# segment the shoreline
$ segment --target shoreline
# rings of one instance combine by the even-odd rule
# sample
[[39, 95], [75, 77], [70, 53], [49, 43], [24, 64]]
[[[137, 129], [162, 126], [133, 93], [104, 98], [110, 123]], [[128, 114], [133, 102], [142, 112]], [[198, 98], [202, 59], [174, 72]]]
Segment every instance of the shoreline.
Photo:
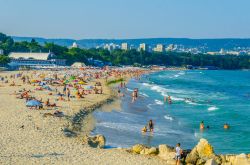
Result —
[[[92, 124], [88, 118], [96, 110], [102, 106], [111, 105], [116, 100], [114, 92], [111, 87], [104, 85], [104, 96], [98, 95], [90, 95], [82, 100], [73, 100], [70, 102], [60, 102], [59, 108], [63, 111], [68, 118], [44, 117], [44, 113], [49, 113], [56, 110], [31, 110], [25, 107], [24, 100], [15, 99], [15, 95], [9, 95], [20, 88], [20, 86], [9, 87], [10, 82], [7, 84], [0, 83], [0, 98], [2, 101], [0, 107], [0, 131], [2, 132], [0, 146], [0, 163], [5, 164], [36, 163], [49, 164], [53, 163], [58, 164], [97, 164], [141, 164], [166, 164], [166, 162], [170, 164], [174, 162], [171, 156], [167, 161], [159, 156], [148, 154], [141, 155], [133, 152], [133, 149], [127, 148], [122, 148], [100, 149], [92, 148], [87, 145], [83, 145], [83, 137], [90, 134]], [[79, 117], [82, 121], [82, 123], [77, 123], [80, 125], [79, 136], [75, 138], [64, 137], [62, 129], [68, 128], [71, 129], [71, 126], [68, 122], [75, 117]], [[48, 91], [37, 91], [31, 94], [43, 98], [48, 97]], [[33, 91], [36, 86], [22, 85], [22, 89], [24, 87]], [[10, 75], [19, 72], [0, 72], [0, 75]], [[82, 124], [86, 127], [82, 128]], [[159, 146], [156, 150], [160, 150]], [[27, 73], [32, 74], [32, 71]]]
[[[16, 99], [16, 95], [12, 95], [14, 91], [17, 91], [23, 88], [33, 91], [37, 86], [24, 85], [19, 81], [16, 80], [16, 86], [8, 86], [12, 82], [6, 83], [0, 83], [0, 129], [1, 133], [0, 150], [0, 164], [70, 164], [127, 164], [126, 162], [133, 164], [140, 162], [140, 164], [164, 164], [164, 161], [157, 158], [144, 158], [146, 157], [127, 153], [126, 149], [109, 149], [111, 150], [91, 148], [87, 145], [84, 145], [81, 138], [69, 138], [64, 136], [62, 131], [68, 124], [68, 120], [58, 117], [54, 117], [50, 116], [44, 117], [44, 113], [51, 113], [57, 110], [57, 109], [51, 110], [30, 110], [25, 105], [25, 101], [21, 99]], [[100, 95], [88, 95], [81, 103], [73, 100], [70, 102], [58, 102], [58, 109], [64, 112], [66, 116], [70, 116], [76, 113], [78, 113], [82, 106], [88, 107], [91, 105], [96, 106], [95, 103], [101, 100], [106, 100]], [[52, 97], [51, 102], [54, 102], [55, 97], [48, 95], [48, 91], [39, 91], [31, 92], [31, 94], [38, 98], [42, 97], [44, 101], [45, 98]], [[19, 73], [18, 71], [14, 72], [0, 72], [0, 76], [8, 76]], [[27, 72], [23, 72], [32, 76], [33, 71]], [[106, 99], [111, 95], [105, 95]]]

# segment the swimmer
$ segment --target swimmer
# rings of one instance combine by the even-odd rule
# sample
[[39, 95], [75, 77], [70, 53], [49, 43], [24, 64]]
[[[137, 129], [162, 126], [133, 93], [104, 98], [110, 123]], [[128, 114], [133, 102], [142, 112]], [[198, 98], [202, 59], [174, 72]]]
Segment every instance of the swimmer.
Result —
[[203, 130], [205, 128], [204, 123], [204, 122], [203, 120], [200, 124], [200, 129]]
[[227, 124], [224, 124], [224, 129], [229, 129], [229, 124], [225, 123]]
[[172, 101], [171, 96], [168, 96], [168, 103], [171, 104], [172, 104]]
[[144, 126], [141, 131], [143, 133], [147, 132], [147, 126]]

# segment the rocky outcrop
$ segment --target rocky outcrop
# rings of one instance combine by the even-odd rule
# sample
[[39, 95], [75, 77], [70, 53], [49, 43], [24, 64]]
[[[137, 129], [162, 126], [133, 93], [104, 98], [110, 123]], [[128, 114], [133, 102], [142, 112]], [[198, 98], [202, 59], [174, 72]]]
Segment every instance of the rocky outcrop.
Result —
[[154, 147], [150, 147], [152, 148], [144, 148], [140, 153], [140, 154], [147, 155], [157, 155], [158, 153], [158, 149]]
[[[188, 154], [185, 161], [186, 161], [186, 163], [192, 164], [196, 165], [205, 164], [208, 160], [211, 162], [215, 161], [217, 164], [221, 164], [222, 162], [221, 158], [219, 156], [215, 155], [213, 148], [208, 142], [206, 139], [200, 139], [199, 143], [192, 149], [191, 153]], [[213, 159], [213, 161], [209, 160], [211, 159]]]
[[152, 147], [150, 148], [142, 144], [136, 144], [138, 145], [134, 145], [131, 150], [132, 150], [133, 153], [145, 155], [157, 155], [158, 153], [158, 149], [154, 147]]
[[217, 163], [214, 159], [210, 159], [206, 161], [205, 165], [219, 165]]
[[146, 148], [148, 148], [148, 147], [142, 144], [136, 144], [138, 145], [134, 145], [132, 148], [132, 152], [135, 153], [140, 154], [140, 152]]
[[98, 135], [94, 136], [91, 136], [93, 137], [87, 136], [86, 135], [83, 139], [83, 143], [85, 144], [87, 144], [91, 147], [96, 148], [104, 148], [105, 146], [106, 140], [104, 136], [102, 135]]
[[221, 155], [222, 161], [222, 165], [250, 165], [250, 157], [249, 159], [248, 155], [244, 154], [240, 154], [238, 155]]
[[165, 160], [169, 160], [174, 158], [175, 157], [175, 153], [174, 148], [166, 145], [159, 145], [159, 152], [158, 156], [162, 159]]
[[[199, 143], [191, 150], [184, 150], [182, 156], [183, 157], [181, 161], [186, 163], [184, 164], [189, 165], [250, 165], [250, 155], [245, 154], [235, 155], [216, 155], [214, 152], [213, 148], [208, 142], [206, 139], [200, 139]], [[134, 146], [133, 146], [131, 150], [133, 153], [145, 155], [155, 155], [162, 159], [166, 161], [166, 164], [173, 165], [175, 164], [175, 149], [176, 148], [165, 145], [161, 145], [160, 144], [158, 148], [152, 147], [148, 147], [142, 144], [138, 144]]]

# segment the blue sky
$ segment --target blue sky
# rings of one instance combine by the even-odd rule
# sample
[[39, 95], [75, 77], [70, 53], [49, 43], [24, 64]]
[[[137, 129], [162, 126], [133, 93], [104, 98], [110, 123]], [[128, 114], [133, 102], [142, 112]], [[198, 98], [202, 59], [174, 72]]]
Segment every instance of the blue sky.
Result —
[[250, 0], [0, 0], [0, 32], [6, 33], [10, 35], [25, 36], [36, 36], [50, 38], [72, 38], [76, 39], [95, 38], [154, 38], [158, 37], [199, 38], [250, 38]]

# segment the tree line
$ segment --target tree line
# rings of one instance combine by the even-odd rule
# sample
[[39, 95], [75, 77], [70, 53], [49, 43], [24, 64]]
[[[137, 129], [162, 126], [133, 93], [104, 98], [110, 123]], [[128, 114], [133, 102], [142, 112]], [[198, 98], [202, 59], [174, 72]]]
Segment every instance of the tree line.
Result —
[[74, 48], [70, 48], [63, 46], [57, 45], [53, 43], [45, 43], [42, 45], [37, 42], [33, 39], [29, 42], [25, 41], [20, 42], [16, 42], [10, 37], [0, 32], [0, 49], [4, 49], [4, 56], [0, 56], [0, 64], [7, 64], [10, 60], [7, 55], [11, 52], [48, 52], [50, 51], [54, 53], [58, 59], [66, 59], [68, 66], [75, 62], [83, 62], [88, 64], [88, 58], [91, 58], [105, 62], [110, 62], [114, 65], [153, 65], [176, 66], [184, 66], [188, 65], [199, 66], [213, 66], [218, 67], [222, 69], [250, 69], [250, 56], [246, 55], [237, 56], [231, 55], [216, 55], [198, 54], [170, 52], [161, 53], [144, 51], [130, 50], [125, 51], [123, 50], [116, 50], [110, 51], [103, 49], [97, 49], [93, 48], [89, 49]]

